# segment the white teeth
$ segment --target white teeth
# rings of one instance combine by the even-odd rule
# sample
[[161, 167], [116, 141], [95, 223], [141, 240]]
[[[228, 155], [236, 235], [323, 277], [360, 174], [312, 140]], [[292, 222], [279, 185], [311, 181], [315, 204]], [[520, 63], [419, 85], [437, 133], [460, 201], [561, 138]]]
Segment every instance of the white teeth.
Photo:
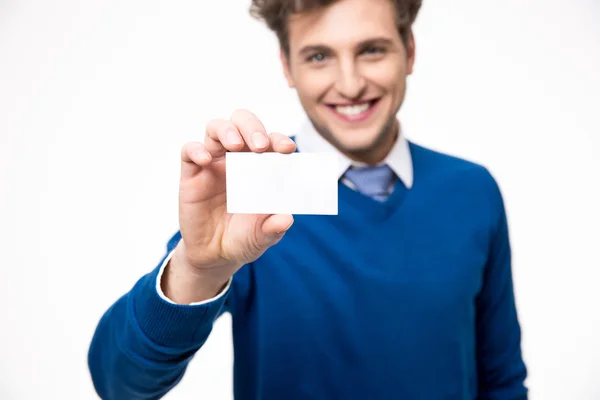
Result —
[[370, 103], [363, 103], [365, 104], [346, 106], [336, 106], [335, 109], [338, 113], [351, 116], [360, 114], [366, 111], [370, 108]]

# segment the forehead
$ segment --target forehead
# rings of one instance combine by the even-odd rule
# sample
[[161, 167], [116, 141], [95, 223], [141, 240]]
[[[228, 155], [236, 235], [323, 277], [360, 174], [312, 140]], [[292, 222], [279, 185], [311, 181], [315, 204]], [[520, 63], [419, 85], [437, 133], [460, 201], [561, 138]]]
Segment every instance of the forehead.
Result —
[[289, 20], [288, 28], [290, 47], [292, 51], [317, 43], [333, 47], [348, 45], [373, 37], [384, 37], [392, 40], [399, 39], [396, 23], [396, 12], [392, 0], [340, 0], [330, 6], [292, 15]]

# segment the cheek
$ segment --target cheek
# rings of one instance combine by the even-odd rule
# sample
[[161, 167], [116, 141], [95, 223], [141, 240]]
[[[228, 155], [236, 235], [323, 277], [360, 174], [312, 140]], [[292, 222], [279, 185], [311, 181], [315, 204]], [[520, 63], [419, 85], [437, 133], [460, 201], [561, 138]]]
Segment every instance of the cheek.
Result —
[[332, 79], [331, 74], [326, 68], [318, 70], [310, 70], [299, 72], [296, 77], [296, 87], [298, 95], [303, 103], [311, 103], [318, 102], [327, 92], [331, 84]]
[[406, 77], [406, 64], [395, 62], [382, 62], [368, 69], [368, 80], [378, 87], [393, 95], [400, 94], [404, 92]]

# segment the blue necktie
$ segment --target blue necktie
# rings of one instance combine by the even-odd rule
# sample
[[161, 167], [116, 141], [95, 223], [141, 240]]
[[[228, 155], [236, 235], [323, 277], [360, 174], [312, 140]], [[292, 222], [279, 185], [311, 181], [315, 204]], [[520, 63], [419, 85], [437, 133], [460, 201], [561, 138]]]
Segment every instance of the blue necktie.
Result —
[[356, 168], [351, 168], [346, 171], [344, 177], [356, 187], [356, 190], [378, 201], [382, 202], [389, 196], [392, 183], [395, 178], [394, 172], [386, 165], [382, 165], [380, 166], [372, 166]]

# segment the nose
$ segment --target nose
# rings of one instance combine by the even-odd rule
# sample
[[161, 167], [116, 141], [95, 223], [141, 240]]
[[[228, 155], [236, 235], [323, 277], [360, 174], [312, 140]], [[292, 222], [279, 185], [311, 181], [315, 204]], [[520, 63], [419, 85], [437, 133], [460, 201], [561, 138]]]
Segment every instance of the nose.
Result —
[[354, 60], [347, 59], [340, 61], [337, 76], [335, 88], [345, 98], [352, 100], [360, 98], [364, 94], [366, 87], [366, 82], [360, 71], [359, 67]]

